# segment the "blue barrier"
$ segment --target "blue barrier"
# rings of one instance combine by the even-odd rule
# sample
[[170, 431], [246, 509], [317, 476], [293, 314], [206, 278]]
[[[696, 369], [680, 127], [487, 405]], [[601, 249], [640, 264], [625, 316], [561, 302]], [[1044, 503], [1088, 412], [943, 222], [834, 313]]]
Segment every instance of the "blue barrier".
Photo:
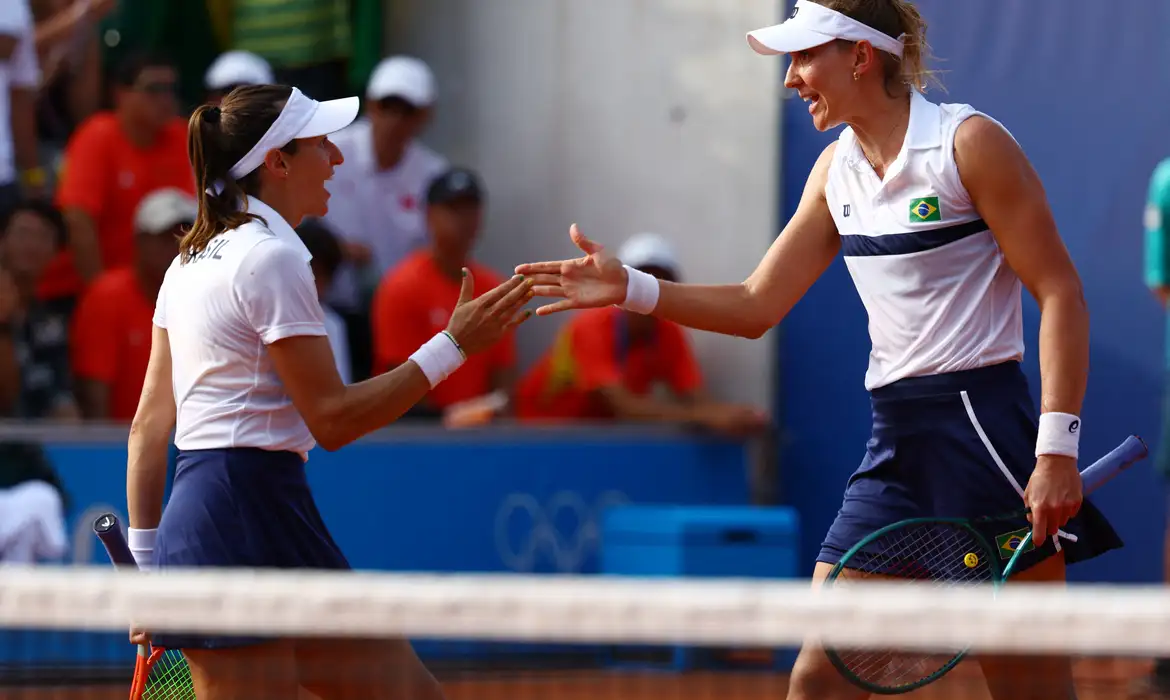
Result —
[[[731, 505], [749, 502], [745, 445], [691, 436], [669, 429], [610, 427], [601, 432], [588, 429], [533, 431], [513, 428], [459, 432], [406, 428], [391, 430], [334, 453], [314, 450], [307, 467], [317, 503], [333, 535], [356, 569], [549, 573], [596, 573], [599, 568], [600, 512], [609, 503]], [[48, 454], [62, 478], [72, 501], [68, 519], [73, 537], [71, 559], [77, 563], [109, 563], [89, 527], [98, 512], [125, 513], [125, 431], [114, 430], [100, 439], [45, 443]], [[60, 633], [0, 632], [0, 663], [107, 663], [130, 653], [123, 635], [64, 635]], [[420, 655], [476, 652], [479, 646], [421, 644]]]

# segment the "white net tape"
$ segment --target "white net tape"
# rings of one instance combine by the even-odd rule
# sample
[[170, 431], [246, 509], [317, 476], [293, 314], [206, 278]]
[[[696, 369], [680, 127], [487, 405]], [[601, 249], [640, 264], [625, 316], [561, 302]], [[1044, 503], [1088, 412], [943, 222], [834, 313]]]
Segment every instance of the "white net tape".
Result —
[[852, 648], [895, 648], [927, 651], [968, 646], [976, 650], [1111, 655], [1166, 655], [1170, 650], [1170, 591], [1164, 588], [1037, 585], [948, 589], [905, 583], [856, 583], [834, 590], [813, 590], [806, 581], [704, 580], [343, 573], [208, 571], [152, 573], [121, 572], [99, 568], [0, 568], [0, 628], [124, 630], [131, 620], [147, 629], [196, 632], [581, 643], [650, 643], [772, 647], [795, 647], [808, 637]]

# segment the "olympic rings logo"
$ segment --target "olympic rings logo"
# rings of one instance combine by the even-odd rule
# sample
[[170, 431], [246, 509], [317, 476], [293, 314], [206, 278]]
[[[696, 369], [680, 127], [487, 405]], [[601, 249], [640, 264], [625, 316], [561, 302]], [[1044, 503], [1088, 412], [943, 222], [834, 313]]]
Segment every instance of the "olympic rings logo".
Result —
[[579, 573], [586, 560], [598, 551], [600, 539], [599, 520], [606, 507], [628, 504], [630, 500], [624, 493], [613, 491], [602, 493], [591, 507], [579, 493], [572, 491], [555, 492], [543, 506], [532, 494], [512, 493], [505, 497], [497, 510], [494, 526], [494, 535], [497, 552], [503, 565], [514, 571], [528, 573], [536, 571], [539, 566], [552, 567], [557, 573]]

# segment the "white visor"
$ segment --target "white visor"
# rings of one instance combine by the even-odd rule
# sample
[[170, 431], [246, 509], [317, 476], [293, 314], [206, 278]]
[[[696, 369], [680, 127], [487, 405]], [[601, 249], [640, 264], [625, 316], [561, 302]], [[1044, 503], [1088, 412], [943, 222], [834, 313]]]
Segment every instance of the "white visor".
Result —
[[263, 163], [268, 152], [282, 147], [294, 140], [328, 135], [344, 128], [352, 123], [358, 114], [360, 103], [358, 96], [322, 102], [318, 102], [306, 96], [294, 87], [281, 113], [257, 144], [232, 167], [229, 174], [232, 179], [239, 180], [254, 171]]
[[837, 39], [852, 41], [867, 41], [876, 48], [902, 58], [905, 34], [896, 39], [845, 15], [809, 0], [797, 0], [793, 13], [785, 22], [753, 31], [747, 34], [748, 43], [757, 53], [765, 55], [776, 55], [808, 50]]

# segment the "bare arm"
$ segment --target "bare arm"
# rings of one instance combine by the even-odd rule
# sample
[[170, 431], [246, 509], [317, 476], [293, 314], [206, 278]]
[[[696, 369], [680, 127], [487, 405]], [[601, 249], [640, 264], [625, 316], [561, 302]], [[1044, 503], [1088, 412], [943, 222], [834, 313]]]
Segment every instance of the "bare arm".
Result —
[[167, 331], [154, 325], [152, 333], [152, 348], [139, 404], [131, 426], [128, 444], [127, 495], [129, 526], [136, 529], [157, 529], [161, 517], [163, 494], [165, 486], [170, 435], [176, 421], [176, 409], [173, 393], [171, 367], [171, 356]]
[[27, 172], [36, 169], [39, 163], [36, 116], [36, 107], [37, 93], [35, 89], [12, 88], [10, 92], [11, 98], [11, 125], [16, 165], [20, 171]]
[[965, 121], [956, 132], [955, 154], [962, 180], [979, 212], [994, 234], [1007, 262], [1038, 303], [1041, 313], [1039, 348], [1041, 371], [1041, 411], [1079, 415], [1086, 388], [1089, 359], [1089, 317], [1079, 276], [1059, 235], [1040, 180], [1020, 148], [1007, 132], [990, 120], [976, 116]]
[[87, 282], [92, 281], [102, 270], [101, 253], [94, 222], [87, 213], [78, 208], [67, 208], [64, 213], [69, 235], [69, 244], [73, 252], [75, 266], [82, 278]]
[[[757, 338], [779, 323], [829, 265], [839, 249], [839, 238], [825, 199], [824, 191], [828, 171], [835, 145], [830, 145], [820, 156], [809, 177], [797, 211], [774, 242], [758, 267], [743, 284], [699, 285], [661, 282], [654, 315], [692, 328], [729, 335]], [[526, 264], [518, 267], [517, 273], [534, 275], [537, 296], [565, 298], [540, 308], [537, 313], [542, 315], [575, 308], [585, 308], [619, 304], [625, 299], [627, 276], [620, 263], [583, 236], [574, 227], [571, 232], [575, 242], [587, 255], [576, 260]]]

